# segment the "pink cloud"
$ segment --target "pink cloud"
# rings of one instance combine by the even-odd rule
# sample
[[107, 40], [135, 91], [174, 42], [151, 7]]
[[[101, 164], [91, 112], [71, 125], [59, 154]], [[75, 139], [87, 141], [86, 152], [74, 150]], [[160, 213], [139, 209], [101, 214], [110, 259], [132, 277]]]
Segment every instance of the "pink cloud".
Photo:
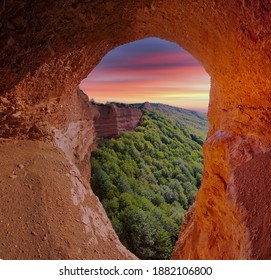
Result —
[[[140, 55], [131, 56], [126, 59], [114, 59], [114, 63], [108, 63], [108, 67], [96, 67], [84, 81], [79, 85], [89, 96], [99, 102], [111, 101], [132, 102], [143, 102], [147, 100], [151, 102], [158, 102], [165, 103], [177, 106], [182, 104], [186, 108], [196, 106], [195, 108], [200, 108], [207, 111], [209, 90], [209, 77], [202, 66], [189, 54], [185, 52], [173, 52], [169, 53], [157, 51], [153, 53], [147, 52], [141, 52]], [[193, 105], [189, 107], [188, 101]]]

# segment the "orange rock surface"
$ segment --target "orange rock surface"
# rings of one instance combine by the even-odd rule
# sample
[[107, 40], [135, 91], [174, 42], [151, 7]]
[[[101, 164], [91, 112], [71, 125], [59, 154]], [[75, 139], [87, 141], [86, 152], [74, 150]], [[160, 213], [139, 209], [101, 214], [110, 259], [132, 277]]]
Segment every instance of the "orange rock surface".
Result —
[[[188, 215], [173, 254], [173, 259], [271, 259], [271, 238], [270, 188], [271, 110], [271, 26], [271, 5], [269, 1], [227, 0], [163, 1], [159, 0], [125, 1], [82, 1], [74, 0], [22, 1], [3, 1], [0, 13], [0, 113], [1, 161], [0, 232], [1, 236], [0, 255], [1, 259], [18, 258], [134, 258], [119, 242], [97, 199], [86, 187], [89, 176], [89, 154], [92, 148], [94, 139], [93, 120], [98, 111], [89, 106], [86, 98], [77, 88], [81, 80], [86, 77], [108, 51], [121, 44], [148, 37], [157, 37], [175, 42], [191, 52], [203, 65], [211, 77], [211, 87], [209, 112], [210, 130], [204, 148], [204, 172], [202, 186], [195, 203]], [[22, 164], [26, 168], [17, 168]], [[85, 192], [83, 200], [81, 192]]]
[[44, 141], [18, 140], [2, 140], [0, 144], [0, 158], [1, 182], [0, 195], [1, 199], [0, 230], [1, 241], [0, 246], [0, 254], [2, 259], [131, 259], [136, 258], [120, 242], [97, 197], [92, 193], [87, 180], [82, 177], [76, 166], [67, 160], [64, 153]]

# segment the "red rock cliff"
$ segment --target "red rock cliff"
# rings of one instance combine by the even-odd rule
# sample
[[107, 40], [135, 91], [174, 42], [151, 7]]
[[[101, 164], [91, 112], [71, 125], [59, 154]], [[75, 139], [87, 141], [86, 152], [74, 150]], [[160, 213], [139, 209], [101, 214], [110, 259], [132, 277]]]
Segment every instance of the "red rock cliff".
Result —
[[97, 137], [111, 137], [119, 135], [122, 131], [132, 131], [137, 127], [142, 116], [142, 112], [140, 109], [130, 106], [122, 106], [116, 103], [105, 105], [95, 105], [100, 115], [96, 117], [94, 124]]

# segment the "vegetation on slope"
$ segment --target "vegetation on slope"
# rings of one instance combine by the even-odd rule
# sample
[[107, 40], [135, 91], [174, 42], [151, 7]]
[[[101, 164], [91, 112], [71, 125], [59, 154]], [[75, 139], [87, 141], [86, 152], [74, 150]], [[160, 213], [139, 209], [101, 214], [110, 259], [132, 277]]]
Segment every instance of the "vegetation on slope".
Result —
[[169, 259], [178, 236], [185, 212], [193, 202], [197, 191], [200, 185], [203, 165], [202, 148], [203, 138], [195, 134], [194, 127], [186, 126], [172, 114], [167, 114], [155, 111], [145, 111], [140, 125], [132, 132], [124, 132], [117, 138], [99, 140], [99, 146], [92, 156], [92, 174], [91, 185], [94, 192], [100, 199], [111, 221], [114, 228], [123, 244], [141, 259]]
[[[175, 121], [182, 124], [188, 129], [190, 133], [197, 135], [204, 139], [205, 139], [208, 131], [208, 125], [207, 114], [205, 113], [200, 112], [172, 106], [164, 104], [158, 103], [150, 103], [151, 107], [157, 111], [158, 111], [171, 118]], [[137, 107], [141, 107], [143, 103], [140, 103], [136, 104], [130, 104], [133, 106]]]

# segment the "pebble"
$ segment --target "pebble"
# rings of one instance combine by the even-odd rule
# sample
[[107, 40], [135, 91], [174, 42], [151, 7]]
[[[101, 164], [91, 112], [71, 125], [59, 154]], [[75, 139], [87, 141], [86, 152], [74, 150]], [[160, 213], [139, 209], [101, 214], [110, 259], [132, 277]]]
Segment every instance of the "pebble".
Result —
[[24, 167], [24, 165], [22, 164], [18, 164], [17, 167], [21, 169], [25, 168]]
[[13, 174], [9, 176], [11, 179], [16, 179], [17, 177], [17, 175], [15, 174]]

